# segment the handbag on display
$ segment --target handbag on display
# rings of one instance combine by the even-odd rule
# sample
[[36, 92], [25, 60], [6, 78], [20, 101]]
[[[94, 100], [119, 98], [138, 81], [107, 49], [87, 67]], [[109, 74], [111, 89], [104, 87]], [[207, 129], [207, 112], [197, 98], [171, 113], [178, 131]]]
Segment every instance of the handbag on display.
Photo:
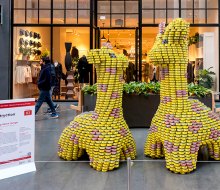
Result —
[[37, 46], [37, 48], [43, 47], [42, 46], [42, 45], [39, 41], [36, 46]]
[[34, 40], [33, 45], [34, 48], [37, 47], [37, 44]]
[[20, 36], [21, 36], [25, 35], [25, 31], [22, 29], [21, 28], [19, 32]]
[[42, 51], [41, 53], [41, 50], [36, 50], [36, 53], [38, 56], [41, 55]]
[[25, 40], [25, 46], [29, 45], [29, 41], [27, 40]]
[[41, 39], [41, 36], [38, 32], [37, 39]]
[[30, 36], [30, 33], [27, 29], [25, 32], [25, 36], [28, 37]]
[[36, 50], [34, 49], [32, 49], [31, 52], [32, 55], [36, 55]]
[[34, 35], [33, 31], [30, 32], [30, 37], [32, 38]]
[[35, 40], [38, 36], [38, 35], [35, 31], [34, 33], [34, 36], [33, 36]]
[[25, 43], [24, 39], [22, 38], [20, 38], [19, 43], [20, 46], [24, 45]]
[[31, 46], [33, 46], [33, 41], [31, 39], [29, 42], [30, 47]]

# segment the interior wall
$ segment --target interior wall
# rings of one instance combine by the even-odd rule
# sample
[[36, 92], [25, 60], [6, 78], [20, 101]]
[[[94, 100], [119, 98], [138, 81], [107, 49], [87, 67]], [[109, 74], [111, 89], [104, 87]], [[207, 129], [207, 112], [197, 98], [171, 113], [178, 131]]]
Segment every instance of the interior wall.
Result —
[[[22, 60], [22, 56], [19, 52], [19, 40], [21, 37], [19, 34], [20, 29], [36, 32], [40, 34], [41, 36], [40, 43], [41, 41], [42, 46], [43, 47], [39, 49], [43, 52], [46, 49], [50, 51], [50, 28], [48, 27], [15, 27], [14, 30], [14, 38], [13, 45], [14, 49], [13, 54], [13, 98], [24, 98], [31, 97], [37, 93], [38, 93], [38, 89], [36, 84], [31, 83], [25, 84], [16, 84], [15, 77], [16, 72], [17, 60]], [[31, 56], [30, 60], [33, 60], [34, 58], [35, 57]]]

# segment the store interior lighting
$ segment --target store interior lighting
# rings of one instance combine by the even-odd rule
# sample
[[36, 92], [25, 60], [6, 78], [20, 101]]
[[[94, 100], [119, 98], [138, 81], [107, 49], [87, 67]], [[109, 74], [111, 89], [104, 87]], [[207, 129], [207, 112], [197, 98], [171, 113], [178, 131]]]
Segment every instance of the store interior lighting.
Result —
[[[101, 39], [102, 40], [106, 40], [105, 36], [104, 35], [104, 29], [103, 31], [103, 35]], [[106, 23], [101, 23], [103, 24], [103, 28], [104, 28], [104, 24]]]
[[108, 39], [107, 43], [111, 43], [109, 39], [109, 34], [110, 36], [109, 31], [108, 29]]

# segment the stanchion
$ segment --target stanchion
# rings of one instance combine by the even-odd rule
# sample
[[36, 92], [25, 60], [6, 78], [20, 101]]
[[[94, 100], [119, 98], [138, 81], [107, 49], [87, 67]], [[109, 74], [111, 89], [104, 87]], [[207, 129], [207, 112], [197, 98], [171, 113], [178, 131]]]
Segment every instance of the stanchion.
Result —
[[129, 158], [131, 157], [127, 158], [127, 168], [128, 178], [128, 182], [127, 186], [128, 188], [126, 189], [130, 190], [130, 186], [131, 174], [131, 158]]

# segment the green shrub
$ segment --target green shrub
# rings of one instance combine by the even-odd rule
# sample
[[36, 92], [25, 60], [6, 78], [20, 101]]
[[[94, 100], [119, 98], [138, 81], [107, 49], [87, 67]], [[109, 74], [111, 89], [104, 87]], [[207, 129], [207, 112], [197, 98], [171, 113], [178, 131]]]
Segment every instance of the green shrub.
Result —
[[[160, 92], [160, 83], [158, 82], [153, 82], [149, 83], [143, 82], [131, 82], [129, 83], [125, 83], [123, 86], [123, 92], [127, 94], [133, 94], [140, 95], [142, 94], [146, 96], [149, 94], [159, 94]], [[192, 83], [188, 85], [188, 89], [189, 93], [190, 96], [205, 97], [211, 94], [211, 90], [208, 89], [200, 85], [196, 85], [193, 83]], [[84, 94], [88, 94], [92, 95], [97, 94], [97, 84], [93, 84], [95, 85], [89, 85], [85, 86], [82, 90], [83, 90]]]
[[211, 94], [211, 90], [208, 89], [200, 85], [196, 85], [193, 83], [192, 83], [188, 85], [188, 89], [189, 93], [190, 96], [205, 97]]

